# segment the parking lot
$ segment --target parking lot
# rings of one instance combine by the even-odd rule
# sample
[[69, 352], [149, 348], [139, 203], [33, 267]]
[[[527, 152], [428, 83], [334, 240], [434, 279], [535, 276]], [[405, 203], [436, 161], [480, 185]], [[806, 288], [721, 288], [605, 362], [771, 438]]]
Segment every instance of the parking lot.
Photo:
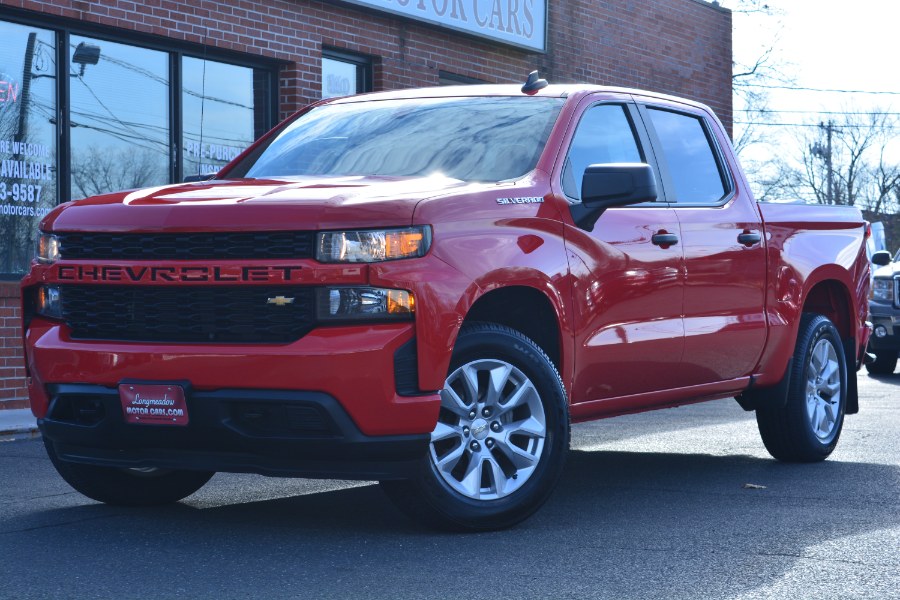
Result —
[[860, 372], [861, 414], [848, 417], [838, 449], [826, 463], [788, 466], [769, 459], [759, 438], [753, 415], [725, 400], [574, 426], [573, 450], [560, 488], [538, 515], [511, 531], [463, 535], [436, 533], [418, 528], [392, 507], [375, 484], [271, 479], [247, 475], [218, 474], [205, 488], [182, 503], [160, 509], [121, 509], [97, 504], [72, 491], [53, 470], [37, 439], [0, 443], [0, 598], [596, 598], [900, 598], [900, 375], [875, 379]]

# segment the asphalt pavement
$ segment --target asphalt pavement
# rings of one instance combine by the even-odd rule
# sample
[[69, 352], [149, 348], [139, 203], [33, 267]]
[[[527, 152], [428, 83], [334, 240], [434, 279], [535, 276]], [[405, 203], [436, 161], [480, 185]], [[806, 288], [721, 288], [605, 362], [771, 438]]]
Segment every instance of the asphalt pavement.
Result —
[[876, 379], [860, 373], [861, 414], [848, 417], [838, 448], [827, 462], [809, 465], [781, 464], [769, 458], [758, 436], [753, 413], [745, 413], [730, 399], [574, 426], [573, 449], [560, 487], [539, 514], [513, 530], [481, 534], [443, 534], [421, 529], [395, 510], [375, 484], [354, 482], [272, 479], [250, 475], [219, 474], [202, 490], [175, 506], [150, 509], [126, 509], [103, 506], [75, 493], [56, 475], [38, 439], [0, 442], [0, 599], [15, 598], [435, 598], [788, 599], [900, 598], [900, 374]]

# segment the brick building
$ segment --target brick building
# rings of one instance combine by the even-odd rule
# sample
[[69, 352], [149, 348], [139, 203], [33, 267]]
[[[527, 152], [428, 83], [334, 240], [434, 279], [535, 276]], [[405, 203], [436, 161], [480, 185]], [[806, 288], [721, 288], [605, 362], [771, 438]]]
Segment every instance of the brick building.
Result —
[[39, 217], [63, 201], [109, 191], [180, 181], [187, 175], [216, 170], [287, 114], [321, 97], [406, 87], [485, 82], [520, 82], [534, 68], [552, 82], [586, 82], [650, 89], [709, 103], [728, 128], [731, 123], [731, 13], [714, 3], [697, 0], [203, 0], [0, 0], [0, 189], [0, 408], [26, 408], [17, 281], [27, 269]]

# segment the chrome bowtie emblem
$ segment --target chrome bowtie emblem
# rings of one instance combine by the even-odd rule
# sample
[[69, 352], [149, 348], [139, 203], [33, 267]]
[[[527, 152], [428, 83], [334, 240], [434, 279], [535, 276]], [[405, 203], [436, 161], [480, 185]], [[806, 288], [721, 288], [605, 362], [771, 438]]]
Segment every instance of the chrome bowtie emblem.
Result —
[[277, 306], [283, 306], [289, 304], [293, 304], [296, 298], [293, 297], [278, 296], [267, 299], [267, 304], [273, 304]]

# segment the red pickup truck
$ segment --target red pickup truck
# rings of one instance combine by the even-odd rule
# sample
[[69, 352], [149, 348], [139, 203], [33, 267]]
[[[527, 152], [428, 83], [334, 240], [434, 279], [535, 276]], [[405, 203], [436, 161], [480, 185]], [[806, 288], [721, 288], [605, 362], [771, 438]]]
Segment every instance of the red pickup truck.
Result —
[[412, 515], [441, 528], [480, 530], [511, 526], [535, 512], [560, 478], [569, 442], [570, 423], [731, 396], [756, 413], [762, 440], [775, 459], [818, 462], [835, 449], [845, 414], [857, 412], [856, 375], [868, 340], [865, 223], [857, 209], [755, 203], [722, 125], [704, 105], [647, 92], [591, 86], [548, 86], [532, 77], [526, 85], [404, 90], [318, 102], [286, 120], [209, 180], [98, 196], [62, 205], [44, 219], [33, 269], [21, 284], [30, 399], [53, 465], [76, 490], [105, 503], [135, 505], [174, 502], [198, 490], [217, 471], [378, 480], [391, 498]]

